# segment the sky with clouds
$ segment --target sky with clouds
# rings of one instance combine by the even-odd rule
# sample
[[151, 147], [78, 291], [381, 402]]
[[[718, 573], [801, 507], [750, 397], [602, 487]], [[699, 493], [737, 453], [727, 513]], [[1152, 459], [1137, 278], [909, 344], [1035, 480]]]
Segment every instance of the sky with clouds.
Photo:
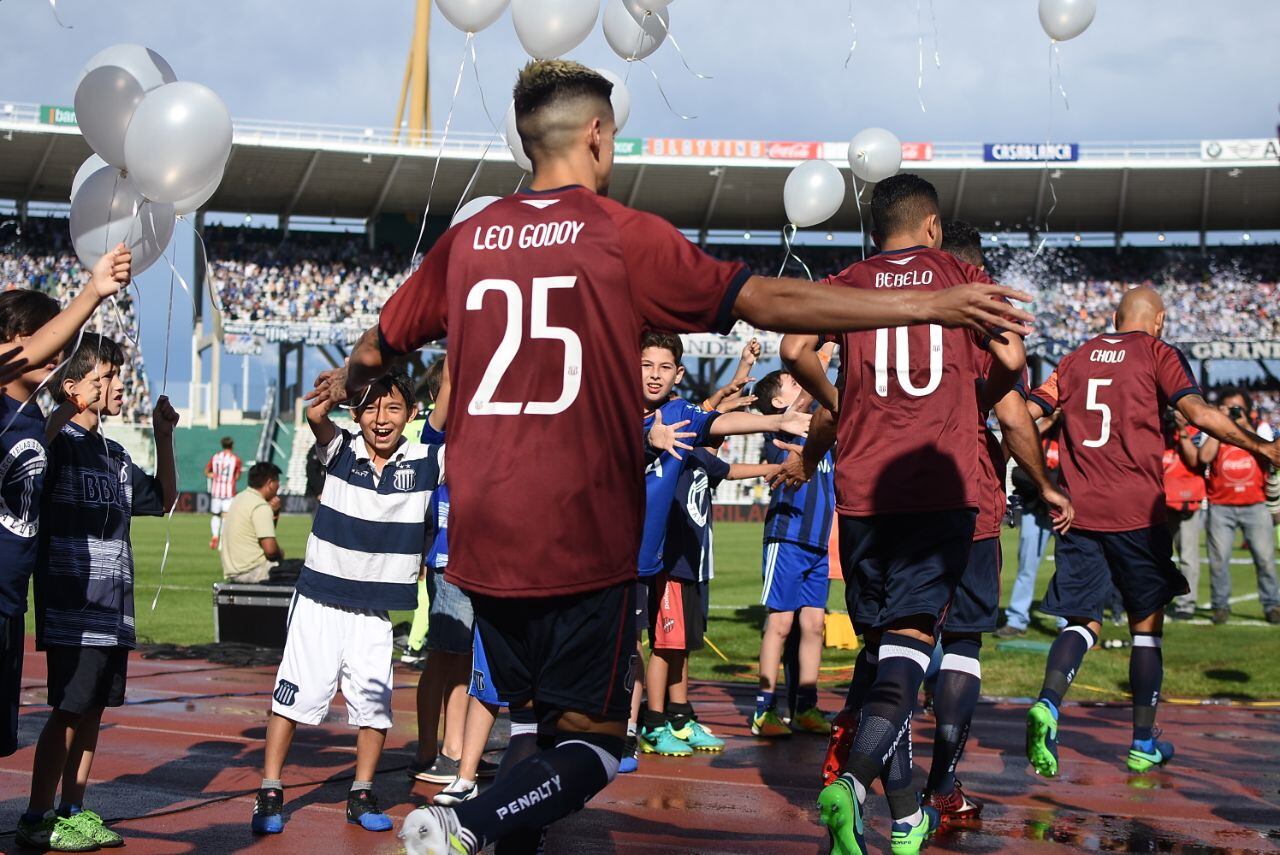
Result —
[[[735, 0], [673, 0], [670, 25], [691, 67], [713, 78], [700, 81], [687, 72], [669, 43], [649, 60], [675, 110], [698, 118], [685, 121], [667, 107], [653, 78], [644, 67], [632, 69], [630, 136], [840, 140], [867, 126], [887, 126], [905, 140], [941, 141], [1043, 140], [1049, 115], [1049, 43], [1038, 23], [1035, 0]], [[388, 127], [393, 123], [411, 35], [414, 4], [409, 0], [56, 0], [57, 11], [69, 28], [60, 27], [47, 0], [0, 0], [0, 101], [69, 104], [83, 62], [109, 43], [132, 41], [154, 48], [169, 60], [179, 77], [203, 82], [219, 92], [237, 118]], [[1053, 136], [1060, 140], [1170, 140], [1270, 136], [1276, 132], [1280, 99], [1280, 3], [1262, 0], [1099, 0], [1097, 18], [1083, 36], [1062, 45], [1059, 60], [1071, 110], [1053, 105]], [[499, 120], [516, 70], [525, 60], [508, 13], [476, 38], [481, 86]], [[433, 125], [443, 125], [466, 37], [435, 14], [431, 38]], [[467, 74], [452, 122], [459, 131], [488, 130], [473, 78]], [[164, 346], [162, 300], [144, 301], [144, 350], [153, 363]], [[622, 72], [626, 64], [610, 51], [599, 27], [571, 57]], [[190, 373], [186, 346], [174, 348], [173, 377]], [[917, 91], [919, 38], [925, 54], [923, 90]], [[159, 271], [142, 276], [144, 287], [163, 287]], [[933, 64], [935, 19], [940, 68]], [[856, 35], [856, 48], [846, 69], [845, 60]]]

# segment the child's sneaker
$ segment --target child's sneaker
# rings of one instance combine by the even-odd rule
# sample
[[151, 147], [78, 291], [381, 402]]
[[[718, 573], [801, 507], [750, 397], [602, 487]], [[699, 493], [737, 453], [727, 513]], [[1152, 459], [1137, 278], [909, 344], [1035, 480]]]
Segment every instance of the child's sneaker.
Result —
[[816, 707], [811, 707], [794, 716], [791, 722], [792, 731], [822, 735], [830, 735], [832, 728], [831, 724], [820, 710]]
[[921, 808], [919, 820], [914, 824], [896, 821], [892, 824], [891, 849], [893, 855], [917, 855], [925, 842], [934, 832], [938, 828], [939, 820], [937, 812], [931, 807], [926, 806]]
[[769, 738], [786, 737], [792, 735], [792, 730], [783, 719], [779, 716], [775, 710], [770, 709], [760, 713], [753, 713], [750, 721], [752, 735]]
[[19, 820], [16, 832], [16, 843], [21, 847], [42, 851], [65, 852], [88, 852], [95, 851], [100, 847], [97, 843], [80, 832], [70, 820], [57, 815], [54, 811], [50, 810], [38, 819], [33, 821], [24, 816]]
[[460, 770], [460, 760], [448, 757], [440, 752], [430, 764], [419, 763], [415, 760], [409, 765], [408, 772], [411, 777], [420, 781], [439, 784], [447, 784], [457, 778]]
[[639, 745], [642, 751], [647, 754], [658, 754], [662, 756], [687, 757], [693, 755], [693, 750], [688, 743], [676, 736], [668, 722], [657, 728], [647, 729], [642, 727], [639, 733]]
[[103, 819], [97, 814], [91, 810], [77, 809], [67, 819], [81, 834], [103, 848], [111, 848], [123, 846], [124, 840], [121, 835], [107, 827]]
[[633, 734], [628, 734], [625, 741], [624, 750], [624, 754], [620, 762], [619, 773], [624, 774], [634, 773], [638, 768], [638, 763], [639, 745], [637, 736]]
[[723, 751], [726, 744], [724, 740], [713, 735], [710, 730], [695, 720], [690, 720], [688, 724], [681, 730], [673, 732], [676, 737], [686, 742], [694, 751], [717, 752]]
[[283, 804], [283, 790], [272, 788], [259, 789], [255, 802], [251, 826], [253, 832], [259, 834], [277, 834], [282, 832], [283, 828], [282, 808]]
[[350, 791], [347, 802], [347, 822], [353, 824], [358, 824], [366, 830], [379, 832], [389, 830], [394, 826], [391, 818], [381, 811], [372, 790], [367, 789]]
[[473, 781], [467, 781], [461, 778], [457, 778], [433, 797], [433, 802], [439, 806], [451, 807], [472, 799], [478, 795], [478, 785]]

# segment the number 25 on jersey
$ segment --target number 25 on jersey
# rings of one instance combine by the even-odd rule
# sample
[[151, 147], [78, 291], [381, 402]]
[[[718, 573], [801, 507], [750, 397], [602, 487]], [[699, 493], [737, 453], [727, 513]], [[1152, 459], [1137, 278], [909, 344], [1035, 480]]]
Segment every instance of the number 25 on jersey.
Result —
[[575, 276], [534, 277], [532, 285], [529, 339], [561, 341], [564, 346], [564, 357], [561, 370], [562, 386], [559, 396], [553, 401], [498, 401], [493, 399], [501, 380], [518, 355], [524, 337], [523, 320], [523, 295], [517, 283], [506, 279], [487, 279], [479, 282], [468, 291], [465, 305], [468, 311], [482, 311], [487, 293], [495, 292], [505, 298], [506, 319], [504, 333], [468, 405], [468, 413], [475, 416], [498, 415], [555, 415], [568, 409], [577, 398], [581, 388], [582, 348], [578, 335], [570, 329], [551, 325], [548, 319], [548, 298], [552, 289], [573, 289], [577, 283]]

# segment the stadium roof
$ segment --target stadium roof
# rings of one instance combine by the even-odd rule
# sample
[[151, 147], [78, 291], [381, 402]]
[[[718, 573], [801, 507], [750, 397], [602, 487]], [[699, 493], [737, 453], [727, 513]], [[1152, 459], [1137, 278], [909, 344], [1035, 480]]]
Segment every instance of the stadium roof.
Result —
[[[945, 217], [967, 219], [985, 230], [1023, 230], [1048, 219], [1053, 231], [1114, 232], [1269, 230], [1280, 228], [1280, 157], [1270, 140], [1208, 140], [1184, 142], [1085, 143], [1054, 146], [1055, 156], [1070, 159], [1045, 166], [1038, 152], [974, 143], [919, 143], [911, 147], [920, 160], [904, 161], [904, 169], [924, 174], [939, 188]], [[302, 125], [241, 120], [235, 123], [234, 147], [221, 188], [208, 205], [209, 210], [315, 217], [367, 218], [385, 214], [419, 214], [424, 207], [438, 153], [443, 149], [432, 205], [436, 212], [451, 213], [481, 160], [483, 164], [467, 196], [508, 194], [516, 187], [522, 175], [500, 138], [453, 132], [442, 147], [438, 134], [417, 145], [395, 140], [391, 131], [354, 127]], [[788, 172], [802, 159], [822, 156], [846, 167], [847, 143], [630, 139], [621, 141], [610, 195], [635, 207], [655, 212], [684, 229], [778, 229], [785, 221], [781, 192]], [[67, 202], [73, 175], [90, 151], [75, 125], [71, 109], [0, 102], [0, 197], [18, 202]], [[858, 211], [851, 192], [842, 210], [823, 229], [859, 231]], [[992, 158], [1011, 155], [1030, 159], [996, 163]]]

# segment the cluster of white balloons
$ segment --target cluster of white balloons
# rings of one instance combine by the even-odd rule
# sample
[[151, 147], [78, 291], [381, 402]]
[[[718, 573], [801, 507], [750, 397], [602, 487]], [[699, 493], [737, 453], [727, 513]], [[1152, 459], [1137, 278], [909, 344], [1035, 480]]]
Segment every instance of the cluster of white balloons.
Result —
[[88, 266], [121, 241], [132, 251], [132, 270], [136, 275], [159, 259], [172, 237], [176, 215], [193, 212], [211, 198], [219, 186], [232, 144], [232, 125], [229, 111], [216, 93], [201, 84], [178, 80], [169, 63], [156, 52], [136, 44], [119, 44], [104, 49], [86, 63], [77, 86], [74, 103], [80, 130], [95, 153], [78, 170], [72, 185], [70, 227], [73, 245], [81, 262]]
[[1040, 0], [1038, 10], [1040, 22], [1047, 35], [1055, 41], [1067, 41], [1080, 35], [1090, 26], [1096, 13], [1096, 0]]
[[[837, 166], [826, 160], [808, 160], [794, 168], [784, 184], [784, 207], [790, 224], [798, 228], [808, 228], [826, 221], [836, 214], [844, 203], [846, 188], [844, 178]], [[855, 135], [850, 142], [848, 153], [849, 166], [854, 176], [865, 183], [876, 183], [897, 173], [901, 167], [902, 145], [894, 134], [884, 128], [868, 128]]]

